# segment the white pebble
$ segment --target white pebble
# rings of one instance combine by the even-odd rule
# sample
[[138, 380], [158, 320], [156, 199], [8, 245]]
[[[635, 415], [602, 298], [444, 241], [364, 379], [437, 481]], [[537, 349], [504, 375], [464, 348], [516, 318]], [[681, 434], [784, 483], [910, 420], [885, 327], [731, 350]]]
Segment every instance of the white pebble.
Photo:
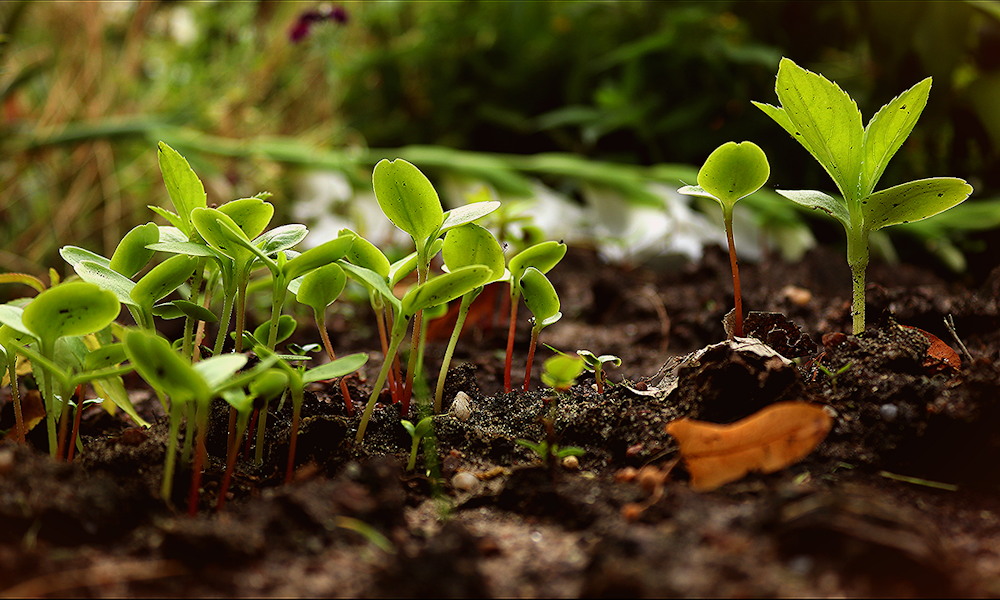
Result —
[[473, 474], [467, 471], [462, 471], [457, 473], [452, 477], [451, 482], [452, 485], [456, 490], [468, 492], [472, 492], [478, 489], [480, 485], [479, 479]]
[[472, 410], [472, 404], [470, 396], [464, 392], [459, 391], [456, 395], [454, 400], [449, 410], [449, 413], [456, 418], [462, 421], [466, 421], [470, 418]]

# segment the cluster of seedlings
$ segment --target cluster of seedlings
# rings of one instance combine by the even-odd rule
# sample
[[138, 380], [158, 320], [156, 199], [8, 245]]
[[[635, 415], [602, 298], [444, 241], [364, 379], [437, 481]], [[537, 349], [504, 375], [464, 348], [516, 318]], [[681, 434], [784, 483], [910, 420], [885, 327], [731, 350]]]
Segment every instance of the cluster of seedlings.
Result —
[[[149, 207], [170, 225], [147, 223], [128, 231], [110, 258], [70, 245], [60, 251], [76, 275], [63, 283], [53, 269], [49, 284], [26, 274], [6, 274], [0, 281], [28, 284], [38, 293], [0, 306], [0, 354], [4, 359], [17, 419], [11, 438], [23, 442], [27, 431], [44, 418], [51, 456], [69, 460], [80, 443], [76, 436], [86, 386], [145, 426], [130, 401], [121, 377], [134, 371], [151, 386], [169, 418], [169, 438], [161, 494], [169, 501], [177, 458], [192, 466], [188, 511], [196, 512], [211, 402], [219, 397], [231, 406], [226, 469], [218, 499], [220, 509], [242, 446], [255, 448], [254, 461], [262, 462], [269, 404], [289, 399], [293, 409], [286, 477], [291, 477], [305, 385], [337, 378], [348, 415], [356, 408], [343, 379], [368, 362], [365, 353], [336, 357], [324, 317], [351, 279], [367, 292], [375, 317], [383, 359], [358, 423], [355, 442], [360, 445], [383, 388], [387, 386], [413, 442], [409, 468], [414, 466], [420, 441], [433, 433], [429, 415], [442, 413], [445, 377], [471, 304], [487, 285], [505, 281], [510, 292], [510, 318], [504, 370], [504, 391], [512, 392], [512, 362], [518, 309], [522, 299], [533, 317], [523, 388], [528, 390], [539, 334], [561, 317], [559, 296], [546, 275], [567, 253], [564, 243], [544, 240], [507, 257], [497, 237], [476, 222], [499, 208], [499, 201], [475, 202], [445, 211], [431, 182], [413, 165], [401, 159], [376, 164], [372, 184], [384, 216], [413, 239], [414, 252], [395, 262], [368, 240], [350, 230], [303, 252], [294, 250], [309, 232], [300, 223], [269, 227], [275, 210], [266, 192], [210, 208], [202, 183], [182, 155], [160, 142], [158, 163], [174, 209]], [[887, 164], [910, 133], [928, 98], [931, 80], [923, 80], [888, 103], [864, 127], [855, 102], [834, 83], [783, 58], [778, 71], [776, 89], [781, 105], [755, 104], [800, 142], [831, 175], [841, 195], [837, 198], [818, 191], [778, 191], [795, 203], [828, 213], [844, 225], [854, 288], [854, 334], [865, 331], [864, 285], [870, 233], [887, 226], [926, 218], [962, 202], [973, 189], [955, 177], [926, 179], [873, 191]], [[726, 143], [712, 153], [698, 174], [697, 185], [681, 187], [680, 192], [712, 198], [720, 203], [729, 245], [734, 289], [734, 336], [743, 337], [743, 310], [732, 224], [735, 203], [764, 186], [771, 172], [764, 152], [755, 143]], [[549, 359], [541, 380], [551, 389], [545, 441], [520, 441], [549, 463], [580, 453], [578, 448], [559, 448], [552, 426], [560, 397], [586, 368], [594, 373], [599, 394], [604, 392], [606, 365], [621, 365], [618, 357], [582, 351]], [[460, 308], [432, 394], [415, 392], [415, 378], [422, 378], [427, 313], [457, 299]], [[285, 309], [289, 297], [311, 309], [328, 361], [310, 368], [307, 349], [286, 343], [297, 324]], [[38, 417], [23, 416], [17, 378], [31, 372], [45, 404]], [[248, 293], [263, 287], [270, 290], [270, 318], [255, 328], [248, 329]], [[184, 319], [181, 338], [168, 341], [157, 329], [157, 319]], [[409, 421], [414, 397], [423, 409], [416, 423]], [[132, 326], [118, 323], [122, 305], [131, 314]], [[167, 257], [149, 268], [156, 254]], [[409, 351], [400, 353], [409, 332]], [[751, 461], [742, 470], [762, 469]], [[439, 254], [441, 269], [431, 269]]]

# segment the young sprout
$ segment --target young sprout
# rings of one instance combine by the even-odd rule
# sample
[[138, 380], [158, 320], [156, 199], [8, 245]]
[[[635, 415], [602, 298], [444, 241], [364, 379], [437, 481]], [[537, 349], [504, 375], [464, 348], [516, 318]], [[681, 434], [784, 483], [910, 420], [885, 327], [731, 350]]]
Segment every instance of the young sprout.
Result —
[[[428, 279], [431, 260], [436, 252], [432, 252], [434, 241], [454, 227], [473, 222], [497, 209], [501, 203], [494, 201], [476, 202], [444, 212], [436, 190], [420, 169], [402, 159], [391, 160], [383, 159], [375, 167], [373, 173], [373, 187], [378, 204], [388, 219], [401, 230], [410, 235], [416, 248], [417, 285], [425, 283]], [[423, 340], [419, 334], [422, 323], [422, 310], [418, 310], [414, 316], [410, 356], [403, 392], [404, 416], [407, 411], [420, 350]]]
[[760, 148], [751, 142], [727, 142], [711, 153], [698, 173], [698, 186], [685, 186], [679, 189], [680, 193], [711, 198], [717, 201], [722, 208], [724, 225], [727, 237], [734, 292], [734, 309], [735, 319], [733, 335], [737, 337], [743, 337], [743, 319], [742, 300], [737, 257], [733, 234], [733, 212], [736, 202], [760, 189], [768, 179], [770, 170], [766, 156]]
[[433, 416], [423, 417], [415, 426], [410, 420], [401, 420], [401, 424], [411, 437], [412, 443], [406, 471], [412, 471], [415, 467], [416, 459], [419, 447], [420, 441], [433, 431]]
[[[327, 329], [325, 316], [326, 310], [340, 295], [346, 285], [347, 277], [343, 269], [335, 262], [316, 269], [301, 277], [291, 281], [289, 285], [289, 290], [296, 295], [297, 301], [311, 308], [313, 312], [315, 322], [329, 360], [337, 359]], [[340, 379], [340, 388], [348, 417], [353, 414], [353, 406], [345, 379]]]
[[29, 355], [35, 369], [41, 370], [42, 376], [40, 382], [45, 402], [50, 455], [56, 458], [58, 449], [55, 415], [59, 415], [60, 427], [64, 428], [69, 396], [75, 382], [68, 378], [66, 372], [57, 366], [56, 342], [66, 337], [87, 335], [107, 327], [119, 314], [121, 305], [113, 293], [87, 282], [71, 282], [61, 284], [48, 289], [37, 296], [25, 307], [21, 317], [24, 328], [38, 341], [37, 354], [32, 351]]
[[525, 303], [533, 315], [530, 343], [526, 364], [523, 391], [528, 392], [534, 355], [541, 330], [558, 321], [561, 317], [559, 297], [552, 285], [542, 272], [534, 267], [527, 267], [520, 279], [519, 286], [524, 296]]
[[[487, 284], [506, 279], [507, 273], [505, 268], [503, 250], [496, 238], [486, 229], [474, 223], [470, 223], [453, 229], [446, 234], [442, 251], [442, 257], [447, 268], [453, 270], [467, 266], [479, 264], [487, 266], [492, 270], [493, 278]], [[441, 413], [445, 380], [452, 357], [471, 305], [484, 288], [485, 284], [463, 295], [461, 301], [455, 324], [445, 352], [438, 378], [434, 399], [434, 413]]]
[[861, 334], [865, 328], [865, 283], [871, 233], [891, 225], [925, 219], [963, 202], [974, 190], [963, 179], [942, 177], [916, 180], [875, 192], [875, 187], [891, 159], [911, 132], [928, 100], [932, 78], [924, 79], [883, 106], [866, 125], [862, 125], [862, 116], [854, 100], [837, 85], [820, 75], [802, 68], [787, 58], [781, 58], [775, 88], [780, 107], [758, 102], [753, 103], [787, 131], [820, 163], [834, 181], [840, 193], [839, 198], [814, 190], [778, 190], [779, 194], [798, 204], [825, 212], [840, 221], [845, 229], [847, 241], [847, 260], [852, 272], [853, 290], [852, 312], [854, 334]]
[[615, 367], [620, 367], [622, 363], [622, 359], [616, 356], [607, 354], [598, 356], [588, 350], [577, 350], [576, 354], [584, 360], [584, 368], [594, 373], [598, 394], [604, 394], [604, 384], [606, 377], [604, 372], [606, 364]]
[[520, 281], [527, 267], [533, 267], [542, 273], [546, 273], [562, 259], [568, 248], [563, 242], [545, 241], [528, 247], [512, 257], [508, 262], [510, 297], [510, 317], [504, 371], [504, 390], [509, 393], [512, 389], [511, 378], [513, 351], [516, 328], [518, 308], [521, 296]]
[[544, 361], [541, 378], [544, 384], [551, 388], [554, 394], [546, 399], [548, 406], [548, 415], [542, 418], [546, 434], [545, 440], [538, 442], [521, 439], [515, 440], [515, 442], [534, 451], [547, 465], [554, 479], [557, 472], [557, 460], [570, 456], [581, 456], [585, 452], [580, 448], [571, 446], [565, 447], [559, 446], [554, 427], [558, 401], [561, 395], [570, 389], [584, 369], [584, 361], [581, 357], [562, 354], [558, 354]]

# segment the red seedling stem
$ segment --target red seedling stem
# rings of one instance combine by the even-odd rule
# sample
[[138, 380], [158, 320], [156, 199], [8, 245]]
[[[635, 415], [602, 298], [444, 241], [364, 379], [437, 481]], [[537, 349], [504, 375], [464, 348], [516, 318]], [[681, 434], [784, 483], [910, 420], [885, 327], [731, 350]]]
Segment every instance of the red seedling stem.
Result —
[[83, 391], [82, 386], [78, 386], [76, 391], [77, 401], [77, 405], [75, 410], [73, 427], [68, 446], [66, 458], [67, 462], [71, 462], [74, 458], [75, 454], [76, 441], [78, 436], [81, 423], [82, 408], [83, 400]]
[[[199, 423], [196, 439], [196, 447], [192, 469], [192, 476], [188, 499], [188, 506], [187, 515], [193, 516], [197, 515], [200, 484], [202, 477], [202, 469], [204, 465], [207, 453], [206, 443], [207, 429], [207, 422]], [[199, 407], [199, 412], [205, 409]], [[198, 420], [203, 421], [200, 417]]]
[[504, 373], [504, 389], [506, 393], [510, 393], [512, 389], [511, 380], [511, 375], [514, 341], [516, 329], [518, 307], [519, 303], [512, 297], [506, 354]]
[[[330, 361], [336, 360], [336, 356], [327, 330], [323, 319], [317, 318], [317, 323], [324, 348]], [[348, 388], [345, 379], [340, 377], [339, 386], [345, 404], [345, 408], [347, 416], [352, 416], [354, 411]]]
[[234, 436], [229, 446], [227, 456], [227, 463], [225, 472], [222, 480], [220, 484], [219, 493], [216, 506], [217, 511], [221, 511], [224, 507], [228, 490], [230, 486], [233, 473], [235, 469], [236, 460], [239, 453], [239, 440]]
[[528, 391], [529, 387], [534, 356], [540, 329], [537, 327], [533, 327], [532, 329], [525, 371], [525, 375], [523, 389], [524, 393]]
[[735, 337], [743, 337], [743, 317], [741, 292], [738, 263], [734, 242], [732, 222], [732, 213], [724, 215], [724, 222], [726, 231], [733, 282], [734, 292], [734, 307], [735, 317], [733, 333]]
[[301, 409], [300, 403], [296, 402], [293, 410], [293, 414], [286, 471], [284, 481], [285, 485], [291, 482], [294, 474], [294, 467], [296, 452], [298, 432], [300, 423]]

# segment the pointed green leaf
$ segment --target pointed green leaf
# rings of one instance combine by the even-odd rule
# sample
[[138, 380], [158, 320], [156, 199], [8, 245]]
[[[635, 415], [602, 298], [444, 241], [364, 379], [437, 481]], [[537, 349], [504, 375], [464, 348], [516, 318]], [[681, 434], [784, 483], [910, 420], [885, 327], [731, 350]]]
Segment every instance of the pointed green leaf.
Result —
[[484, 201], [480, 202], [475, 202], [452, 209], [444, 213], [444, 218], [440, 228], [439, 234], [443, 234], [456, 227], [473, 222], [493, 212], [499, 208], [501, 203], [498, 201]]
[[[198, 232], [208, 244], [226, 256], [235, 259], [245, 254], [245, 249], [241, 242], [250, 243], [249, 238], [229, 216], [217, 209], [209, 208], [196, 208], [191, 214], [191, 221]], [[227, 228], [224, 223], [231, 226]]]
[[[169, 222], [170, 224], [183, 232], [185, 228], [190, 228], [188, 223], [187, 223], [178, 215], [168, 210], [158, 206], [150, 205], [146, 205], [149, 209]], [[185, 234], [186, 237], [189, 234]]]
[[200, 243], [192, 242], [172, 242], [160, 242], [152, 244], [147, 247], [151, 250], [191, 256], [219, 258], [220, 254], [215, 250], [209, 246]]
[[180, 354], [173, 349], [168, 341], [154, 334], [137, 330], [130, 330], [125, 336], [124, 340], [126, 351], [132, 364], [141, 377], [154, 388], [164, 392], [175, 402], [185, 402], [195, 400], [204, 400], [210, 397], [211, 391], [204, 379]]
[[96, 394], [100, 397], [110, 399], [114, 405], [115, 405], [128, 415], [135, 423], [143, 427], [149, 427], [152, 425], [139, 415], [132, 402], [120, 376], [92, 380], [90, 383], [93, 387]]
[[284, 276], [290, 280], [322, 266], [330, 264], [346, 255], [354, 241], [354, 236], [347, 235], [336, 238], [306, 251], [286, 263], [282, 269]]
[[153, 304], [171, 293], [187, 281], [199, 264], [199, 259], [185, 255], [176, 255], [164, 261], [152, 269], [136, 283], [130, 293], [131, 298], [139, 305], [152, 308]]
[[394, 262], [390, 266], [388, 277], [390, 286], [394, 287], [407, 276], [415, 271], [418, 257], [416, 251]]
[[861, 190], [861, 197], [871, 194], [890, 160], [911, 132], [927, 102], [931, 86], [931, 78], [926, 78], [901, 94], [880, 109], [865, 128], [864, 137], [864, 157]]
[[110, 259], [109, 265], [111, 269], [131, 278], [141, 270], [149, 261], [155, 252], [147, 247], [159, 241], [159, 227], [154, 223], [150, 222], [135, 227], [126, 234], [116, 248]]
[[352, 373], [356, 371], [367, 362], [369, 356], [365, 353], [357, 353], [339, 358], [308, 370], [303, 374], [303, 383], [307, 383], [340, 377]]
[[820, 163], [833, 179], [846, 199], [858, 199], [862, 164], [864, 130], [860, 112], [852, 98], [837, 85], [820, 75], [802, 68], [789, 59], [783, 58], [780, 63], [775, 88], [782, 107], [795, 131], [793, 135]]
[[451, 272], [442, 274], [432, 278], [427, 281], [408, 290], [401, 302], [402, 312], [405, 317], [409, 317], [423, 309], [449, 302], [489, 282], [492, 272], [490, 268], [480, 265], [474, 265], [461, 268]]
[[377, 295], [387, 302], [398, 312], [400, 308], [400, 303], [399, 299], [395, 297], [388, 286], [388, 282], [377, 273], [368, 268], [352, 264], [343, 260], [338, 263], [344, 270], [349, 277], [361, 284], [368, 289], [370, 294]]
[[822, 211], [835, 218], [843, 224], [846, 229], [851, 229], [850, 216], [845, 202], [841, 199], [830, 196], [822, 192], [814, 190], [774, 190], [780, 195], [802, 206]]
[[584, 361], [581, 357], [562, 354], [548, 358], [543, 364], [543, 372], [541, 377], [542, 383], [553, 389], [562, 390], [569, 389], [584, 370]]
[[347, 277], [343, 269], [337, 263], [331, 263], [307, 273], [299, 281], [298, 289], [295, 293], [297, 301], [310, 307], [317, 312], [321, 312], [338, 298], [346, 285]]
[[95, 263], [103, 267], [110, 268], [110, 259], [80, 247], [68, 245], [60, 248], [59, 253], [61, 257], [75, 269], [82, 261], [89, 261]]
[[218, 321], [217, 315], [204, 306], [187, 300], [179, 299], [170, 302], [186, 316], [196, 320], [203, 321], [207, 323], [213, 323]]
[[963, 180], [955, 178], [929, 178], [905, 183], [873, 194], [866, 199], [862, 207], [865, 218], [865, 226], [870, 230], [875, 230], [892, 225], [922, 220], [944, 211], [964, 201], [972, 193], [973, 188]]
[[75, 271], [83, 280], [94, 284], [113, 293], [118, 301], [129, 306], [138, 307], [137, 303], [131, 298], [131, 292], [136, 285], [133, 281], [107, 267], [91, 261], [85, 260], [75, 266]]
[[23, 311], [22, 320], [24, 326], [43, 342], [53, 342], [60, 337], [69, 336], [81, 336], [95, 332], [107, 326], [118, 316], [121, 306], [114, 294], [95, 285], [84, 281], [79, 281], [60, 284], [38, 295]]
[[519, 285], [522, 291], [525, 303], [534, 316], [537, 324], [547, 325], [546, 321], [558, 314], [560, 310], [560, 301], [557, 293], [551, 283], [545, 275], [535, 267], [528, 267], [521, 277]]
[[449, 230], [445, 236], [442, 251], [442, 256], [445, 264], [450, 271], [466, 266], [479, 264], [489, 267], [492, 273], [492, 281], [496, 281], [504, 278], [505, 270], [505, 259], [502, 248], [491, 232], [473, 222]]
[[255, 238], [262, 233], [270, 222], [274, 212], [274, 206], [270, 203], [255, 197], [233, 200], [218, 207], [219, 211], [229, 216], [240, 228], [249, 239]]
[[383, 159], [375, 167], [373, 174], [373, 186], [377, 201], [386, 216], [395, 226], [412, 236], [419, 248], [433, 235], [437, 233], [444, 220], [444, 213], [437, 193], [431, 183], [417, 167], [402, 159], [391, 160]]
[[158, 161], [162, 176], [170, 198], [182, 224], [173, 223], [190, 236], [191, 231], [191, 213], [196, 208], [207, 206], [207, 197], [202, 182], [191, 168], [187, 160], [162, 141], [158, 143]]
[[302, 241], [308, 234], [308, 230], [304, 225], [298, 224], [287, 224], [273, 229], [263, 233], [253, 240], [253, 244], [264, 254], [268, 256], [276, 255], [279, 252], [292, 248]]
[[729, 209], [740, 199], [760, 189], [770, 176], [770, 169], [765, 153], [753, 142], [727, 142], [713, 151], [698, 172], [698, 185]]

